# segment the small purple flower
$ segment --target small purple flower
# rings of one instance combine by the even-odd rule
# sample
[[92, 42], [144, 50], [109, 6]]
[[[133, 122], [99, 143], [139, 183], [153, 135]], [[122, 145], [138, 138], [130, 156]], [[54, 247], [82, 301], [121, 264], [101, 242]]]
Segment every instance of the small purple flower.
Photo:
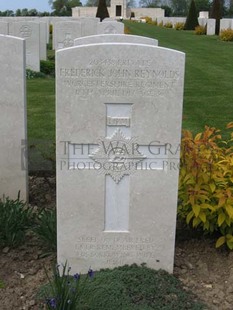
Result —
[[73, 276], [76, 281], [80, 279], [80, 274], [77, 273], [73, 275]]
[[52, 298], [48, 300], [48, 304], [53, 308], [55, 309], [56, 307], [56, 299], [54, 298]]
[[94, 276], [94, 272], [90, 267], [88, 271], [88, 276], [91, 278], [95, 277]]

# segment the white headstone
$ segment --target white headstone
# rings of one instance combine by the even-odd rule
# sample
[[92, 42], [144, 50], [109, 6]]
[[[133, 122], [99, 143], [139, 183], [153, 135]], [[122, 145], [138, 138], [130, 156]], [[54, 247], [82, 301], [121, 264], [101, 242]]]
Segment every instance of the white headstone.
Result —
[[54, 44], [55, 50], [61, 49], [74, 46], [74, 39], [81, 36], [81, 23], [76, 21], [77, 22], [69, 22], [63, 21], [65, 22], [56, 22], [55, 25], [55, 40]]
[[97, 32], [97, 24], [99, 23], [100, 19], [98, 18], [92, 18], [88, 17], [90, 18], [82, 18], [76, 19], [81, 22], [81, 35], [84, 36], [88, 36], [95, 35]]
[[8, 30], [9, 32], [8, 27], [8, 23], [3, 21], [0, 21], [0, 34], [7, 35], [8, 35]]
[[231, 26], [231, 22], [232, 24], [233, 19], [221, 19], [220, 22], [220, 31], [226, 29], [232, 29]]
[[74, 44], [75, 46], [88, 44], [103, 43], [113, 42], [124, 43], [133, 43], [151, 45], [158, 46], [158, 40], [142, 36], [131, 35], [121, 34], [103, 34], [101, 35], [96, 35], [78, 38], [74, 40]]
[[1, 147], [0, 154], [0, 197], [2, 198], [3, 195], [7, 196], [11, 199], [16, 199], [20, 190], [20, 199], [27, 200], [28, 191], [27, 190], [27, 170], [26, 133], [26, 102], [25, 69], [25, 41], [21, 39], [9, 36], [0, 35], [0, 94], [0, 143]]
[[22, 38], [26, 40], [26, 67], [34, 71], [40, 71], [40, 34], [39, 23], [33, 22], [23, 21], [21, 22], [14, 22], [13, 27], [13, 32], [14, 36]]
[[216, 20], [214, 19], [208, 19], [207, 22], [207, 35], [215, 35]]
[[124, 24], [120, 22], [114, 21], [108, 21], [104, 22], [103, 20], [103, 22], [99, 22], [97, 26], [97, 34], [124, 34]]
[[41, 22], [39, 23], [40, 29], [40, 60], [47, 60], [47, 23], [43, 22]]
[[200, 11], [199, 14], [199, 18], [201, 18], [208, 19], [209, 17], [209, 11]]
[[184, 75], [184, 54], [180, 52], [148, 45], [119, 43], [107, 43], [105, 44], [82, 45], [61, 50], [56, 53], [57, 100], [56, 104], [57, 144], [57, 212], [58, 234], [58, 263], [67, 261], [75, 269], [85, 273], [90, 266], [96, 270], [102, 268], [134, 263], [140, 264], [144, 262], [150, 267], [157, 269], [162, 268], [172, 273], [173, 267], [176, 217], [178, 182], [179, 145], [180, 141]]
[[198, 22], [200, 26], [205, 27], [207, 24], [208, 19], [206, 18], [198, 18]]

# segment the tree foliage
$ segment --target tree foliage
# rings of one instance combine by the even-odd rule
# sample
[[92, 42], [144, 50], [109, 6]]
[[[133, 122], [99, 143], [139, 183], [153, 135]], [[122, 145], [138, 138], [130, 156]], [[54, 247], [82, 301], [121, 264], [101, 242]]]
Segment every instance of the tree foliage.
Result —
[[109, 17], [108, 8], [107, 10], [106, 0], [99, 0], [96, 16], [97, 17], [101, 18], [100, 19], [101, 22], [104, 19]]
[[191, 0], [191, 2], [187, 18], [185, 23], [184, 30], [195, 30], [195, 27], [199, 25], [198, 20], [197, 12], [195, 2], [194, 0]]
[[195, 0], [196, 8], [197, 12], [199, 13], [201, 11], [209, 11], [211, 6], [210, 0]]
[[[98, 4], [99, 0], [87, 0], [86, 4], [85, 5], [85, 6], [90, 7], [98, 7]], [[110, 7], [111, 3], [111, 0], [106, 0], [106, 3], [107, 7]]]
[[141, 7], [148, 8], [155, 8], [160, 6], [160, 0], [140, 0], [139, 2], [139, 6]]
[[52, 1], [54, 0], [49, 0], [49, 3], [54, 11], [54, 15], [63, 16], [71, 16], [72, 14], [72, 8], [78, 6], [82, 6], [82, 2], [81, 4], [80, 0], [58, 0]]
[[188, 8], [189, 1], [187, 0], [171, 0], [171, 6], [173, 11], [173, 15], [176, 16], [187, 16]]
[[222, 17], [222, 5], [221, 0], [213, 0], [211, 11], [210, 17], [216, 20], [216, 23], [215, 34], [219, 35], [217, 34], [219, 34], [220, 24], [220, 20]]

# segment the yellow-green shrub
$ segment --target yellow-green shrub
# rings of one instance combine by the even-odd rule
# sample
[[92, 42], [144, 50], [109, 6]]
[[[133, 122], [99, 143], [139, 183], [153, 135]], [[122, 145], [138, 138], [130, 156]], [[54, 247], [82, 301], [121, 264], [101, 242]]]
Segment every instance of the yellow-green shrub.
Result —
[[174, 27], [176, 30], [184, 30], [184, 27], [185, 23], [179, 22], [177, 22]]
[[[194, 138], [191, 132], [187, 131], [183, 131], [183, 135], [181, 147], [180, 178], [179, 176], [179, 199], [178, 214], [179, 218], [186, 220], [186, 223], [191, 225], [195, 228], [200, 227], [209, 233], [218, 232], [222, 235], [216, 242], [216, 248], [226, 243], [229, 249], [233, 250], [233, 142], [233, 131], [231, 134], [231, 139], [227, 142], [222, 140], [220, 131], [206, 126], [204, 132], [197, 134]], [[228, 124], [228, 128], [233, 128], [233, 122]]]
[[163, 27], [163, 21], [162, 21], [159, 23], [158, 24], [159, 27]]
[[202, 26], [199, 26], [195, 27], [195, 34], [198, 35], [205, 35], [206, 33], [206, 27]]
[[151, 24], [152, 22], [152, 18], [147, 16], [139, 18], [142, 19], [146, 20], [146, 23]]
[[233, 41], [233, 30], [231, 29], [225, 29], [221, 31], [220, 34], [220, 39], [224, 41]]
[[124, 26], [124, 34], [131, 34], [131, 33], [128, 27], [126, 26]]
[[173, 24], [170, 22], [168, 22], [164, 24], [164, 27], [167, 28], [173, 28]]

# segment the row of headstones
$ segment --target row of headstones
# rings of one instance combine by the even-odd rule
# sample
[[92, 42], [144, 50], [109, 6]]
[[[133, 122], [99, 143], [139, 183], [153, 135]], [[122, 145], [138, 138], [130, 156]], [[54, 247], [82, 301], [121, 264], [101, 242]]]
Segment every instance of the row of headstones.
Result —
[[[49, 41], [49, 21], [44, 22], [44, 19], [39, 19], [9, 18], [4, 19], [0, 19], [0, 34], [9, 35], [22, 38], [26, 40], [26, 64], [29, 69], [36, 71], [40, 71], [40, 60], [47, 60], [47, 44]], [[51, 21], [53, 24], [53, 48], [56, 50], [62, 48], [74, 46], [74, 39], [80, 37], [98, 34], [111, 33], [115, 33], [124, 34], [124, 25], [115, 21], [111, 21], [100, 23], [98, 18], [84, 18], [71, 21], [71, 18], [67, 19], [68, 18], [61, 19], [56, 18]]]
[[[215, 29], [216, 21], [215, 19], [199, 17], [198, 20], [200, 26], [207, 27], [207, 35], [215, 35]], [[185, 17], [160, 17], [162, 18], [157, 18], [157, 22], [158, 24], [162, 22], [165, 26], [166, 23], [170, 23], [173, 25], [173, 29], [177, 23], [185, 23], [186, 19]], [[226, 29], [233, 29], [233, 19], [221, 19], [220, 22], [220, 31]]]
[[[178, 179], [179, 148], [181, 129], [185, 55], [181, 52], [159, 47], [156, 40], [138, 36], [116, 35], [102, 35], [76, 39], [75, 47], [58, 50], [56, 54], [56, 115], [57, 211], [58, 262], [68, 262], [74, 270], [86, 272], [90, 266], [95, 269], [134, 263], [140, 264], [146, 262], [149, 267], [173, 271]], [[0, 36], [0, 87], [1, 91], [0, 138], [1, 149], [0, 156], [0, 188], [2, 193], [14, 199], [20, 189], [22, 199], [27, 200], [27, 170], [25, 68], [25, 40], [6, 36]], [[166, 144], [170, 144], [168, 152]]]
[[[204, 28], [206, 25], [207, 29], [206, 34], [209, 35], [215, 35], [216, 21], [216, 19], [206, 18], [199, 18], [199, 25], [203, 26]], [[233, 19], [221, 19], [220, 22], [220, 33], [223, 30], [229, 29], [233, 29]]]

